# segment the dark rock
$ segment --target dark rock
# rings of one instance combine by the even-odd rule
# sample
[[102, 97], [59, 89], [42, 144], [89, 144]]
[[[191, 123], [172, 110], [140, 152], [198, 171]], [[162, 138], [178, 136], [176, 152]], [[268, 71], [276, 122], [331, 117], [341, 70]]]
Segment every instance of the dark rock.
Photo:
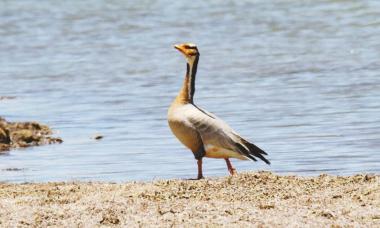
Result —
[[95, 135], [94, 138], [95, 140], [99, 140], [103, 138], [105, 136], [99, 135]]
[[7, 169], [2, 169], [2, 171], [22, 171], [26, 169], [23, 168], [5, 168]]
[[1, 124], [0, 126], [0, 143], [9, 144], [10, 142], [9, 132], [8, 129], [7, 130], [4, 126], [3, 128]]
[[9, 100], [17, 98], [14, 96], [0, 96], [0, 100]]
[[34, 122], [8, 122], [4, 119], [0, 117], [0, 151], [8, 150], [11, 148], [27, 147], [47, 144], [58, 143], [63, 143], [62, 139], [51, 136], [52, 132], [48, 126]]
[[6, 144], [0, 143], [0, 153], [4, 151], [8, 151], [10, 149], [10, 145], [8, 144]]

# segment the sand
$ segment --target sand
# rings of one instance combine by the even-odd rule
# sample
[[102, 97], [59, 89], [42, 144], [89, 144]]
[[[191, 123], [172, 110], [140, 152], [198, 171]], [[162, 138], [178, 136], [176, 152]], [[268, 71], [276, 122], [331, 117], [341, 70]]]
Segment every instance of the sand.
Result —
[[123, 183], [96, 183], [80, 182], [66, 183], [0, 184], [0, 227], [26, 227], [30, 226], [37, 227], [57, 226], [62, 227], [137, 227], [141, 226], [180, 227], [217, 227], [221, 226], [236, 227], [256, 226], [269, 227], [303, 227], [307, 226], [318, 227], [332, 226], [337, 227], [380, 227], [380, 175], [360, 175], [345, 177], [322, 175], [315, 177], [280, 176], [269, 172], [256, 172], [239, 174], [232, 177], [216, 178], [208, 178], [199, 181], [189, 180], [165, 180], [145, 183], [141, 182]]

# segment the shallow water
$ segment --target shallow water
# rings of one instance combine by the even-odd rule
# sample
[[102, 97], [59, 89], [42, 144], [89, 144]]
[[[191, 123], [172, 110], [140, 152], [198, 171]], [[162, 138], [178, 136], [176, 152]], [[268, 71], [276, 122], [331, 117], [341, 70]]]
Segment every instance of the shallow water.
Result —
[[[15, 96], [16, 100], [0, 100], [0, 115], [11, 121], [24, 121], [35, 120], [50, 125], [63, 140], [63, 144], [15, 150], [0, 156], [0, 181], [22, 182], [26, 181], [93, 180], [122, 181], [196, 177], [196, 164], [193, 155], [174, 138], [167, 125], [166, 117], [167, 109], [182, 84], [186, 66], [183, 57], [172, 48], [172, 44], [187, 41], [197, 43], [201, 53], [198, 72], [195, 102], [200, 106], [216, 114], [227, 122], [238, 132], [268, 152], [272, 165], [267, 167], [263, 162], [232, 161], [238, 170], [269, 170], [281, 173], [293, 173], [303, 175], [317, 175], [323, 172], [342, 175], [364, 172], [380, 173], [380, 3], [376, 1], [263, 1], [195, 1], [186, 4], [178, 2], [160, 0], [156, 1], [17, 1], [0, 1], [0, 96]], [[228, 175], [223, 160], [205, 159], [204, 172], [206, 176]], [[97, 142], [92, 137], [99, 133], [105, 138]], [[21, 171], [6, 171], [13, 168]]]

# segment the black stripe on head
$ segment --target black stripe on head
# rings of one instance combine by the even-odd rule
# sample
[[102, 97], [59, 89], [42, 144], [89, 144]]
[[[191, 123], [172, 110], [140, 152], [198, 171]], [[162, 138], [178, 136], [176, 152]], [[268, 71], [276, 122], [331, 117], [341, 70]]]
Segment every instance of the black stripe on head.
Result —
[[193, 45], [185, 44], [183, 45], [185, 49], [196, 49], [197, 51], [197, 46]]

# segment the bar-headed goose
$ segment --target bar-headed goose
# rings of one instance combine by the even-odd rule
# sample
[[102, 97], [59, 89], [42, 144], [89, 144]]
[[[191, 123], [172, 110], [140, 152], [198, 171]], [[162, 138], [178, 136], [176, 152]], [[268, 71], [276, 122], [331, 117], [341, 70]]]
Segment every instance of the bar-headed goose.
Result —
[[187, 63], [187, 70], [183, 85], [177, 96], [171, 105], [168, 111], [168, 120], [171, 130], [178, 139], [182, 143], [192, 151], [198, 164], [198, 175], [197, 179], [203, 178], [202, 167], [202, 157], [217, 158], [221, 158], [225, 159], [229, 171], [232, 176], [236, 172], [228, 158], [235, 158], [245, 160], [250, 159], [254, 161], [258, 158], [269, 164], [271, 163], [263, 156], [268, 154], [248, 141], [239, 136], [233, 129], [222, 120], [217, 117], [213, 114], [196, 106], [193, 101], [195, 89], [195, 80], [199, 58], [200, 55], [196, 45], [189, 43], [186, 43], [173, 46], [185, 56]]

